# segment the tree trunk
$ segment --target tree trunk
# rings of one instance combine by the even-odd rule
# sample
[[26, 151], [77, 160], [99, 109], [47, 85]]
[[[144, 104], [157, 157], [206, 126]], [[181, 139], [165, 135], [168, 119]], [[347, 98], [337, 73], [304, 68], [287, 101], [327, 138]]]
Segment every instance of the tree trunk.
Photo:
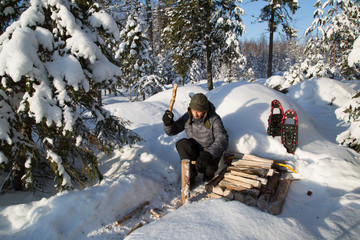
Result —
[[212, 68], [212, 63], [211, 58], [210, 60], [211, 54], [210, 48], [211, 47], [207, 46], [206, 55], [206, 77], [208, 85], [208, 90], [212, 90], [213, 89], [213, 85]]
[[271, 13], [271, 18], [269, 24], [269, 29], [270, 33], [269, 40], [269, 50], [268, 61], [268, 65], [267, 78], [270, 78], [272, 75], [272, 68], [273, 50], [273, 37], [275, 30], [275, 28], [274, 17], [275, 13], [273, 9]]
[[[146, 0], [146, 14], [147, 22], [149, 27], [148, 28], [148, 34], [149, 42], [151, 47], [149, 51], [152, 58], [153, 54], [153, 24], [152, 9], [151, 2], [150, 0]], [[150, 74], [153, 74], [154, 72], [154, 64], [151, 64], [150, 70]]]

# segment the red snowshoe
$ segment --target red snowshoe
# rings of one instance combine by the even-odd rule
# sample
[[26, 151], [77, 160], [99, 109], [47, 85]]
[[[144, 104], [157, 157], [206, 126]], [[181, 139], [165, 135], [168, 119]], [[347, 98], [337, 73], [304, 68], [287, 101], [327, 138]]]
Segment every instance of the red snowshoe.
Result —
[[288, 153], [290, 153], [294, 154], [296, 148], [298, 144], [298, 118], [296, 112], [291, 109], [286, 111], [282, 119], [281, 124], [281, 139], [282, 143], [287, 150]]
[[[271, 104], [271, 111], [270, 115], [268, 119], [268, 124], [267, 133], [270, 135], [274, 137], [277, 136], [281, 136], [281, 123], [284, 115], [284, 111], [281, 104], [278, 100], [273, 100]], [[278, 109], [277, 112], [278, 113], [274, 113], [274, 109]]]

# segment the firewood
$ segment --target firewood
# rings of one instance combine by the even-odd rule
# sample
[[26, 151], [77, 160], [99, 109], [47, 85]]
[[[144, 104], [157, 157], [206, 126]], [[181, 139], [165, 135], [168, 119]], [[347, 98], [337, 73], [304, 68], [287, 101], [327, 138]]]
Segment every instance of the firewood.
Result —
[[256, 161], [244, 160], [240, 159], [240, 160], [233, 161], [232, 164], [234, 166], [251, 167], [255, 168], [259, 168], [270, 169], [272, 167], [272, 163], [260, 162]]
[[226, 189], [219, 186], [215, 186], [212, 190], [212, 192], [218, 194], [219, 195], [223, 195], [224, 193], [224, 189]]
[[209, 194], [216, 194], [216, 195], [224, 197], [229, 200], [233, 200], [234, 197], [231, 191], [232, 190], [226, 189], [223, 190], [220, 186], [216, 186], [218, 187], [214, 188], [212, 193]]
[[245, 197], [242, 191], [232, 191], [232, 192], [234, 199], [235, 200], [240, 202], [244, 202], [245, 201]]
[[229, 197], [224, 196], [214, 193], [209, 193], [207, 196], [212, 199], [221, 199], [228, 200], [226, 201], [233, 200], [228, 198]]
[[115, 223], [115, 225], [119, 226], [123, 223], [131, 218], [136, 214], [142, 210], [145, 206], [149, 204], [149, 202], [147, 201], [142, 204], [137, 208], [133, 211], [123, 217], [119, 220], [118, 219]]
[[229, 181], [225, 179], [224, 179], [219, 182], [219, 186], [227, 188], [232, 190], [239, 191], [246, 189], [246, 187], [240, 186], [233, 182]]
[[246, 194], [245, 198], [244, 203], [250, 206], [251, 206], [255, 207], [257, 202], [257, 196], [259, 195], [253, 192], [250, 192]]
[[[231, 183], [236, 186], [238, 187], [233, 189], [234, 190], [238, 190], [239, 188], [239, 192], [241, 190], [247, 189], [250, 189], [254, 186], [248, 183], [239, 181], [234, 179], [230, 177], [225, 176], [223, 180], [219, 183], [224, 183], [225, 180], [227, 184], [228, 183]], [[229, 188], [230, 187], [224, 186], [225, 187]], [[222, 186], [221, 184], [220, 186]]]
[[288, 192], [291, 183], [291, 179], [287, 178], [283, 178], [285, 179], [281, 179], [277, 188], [275, 192], [271, 198], [269, 204], [268, 208], [268, 212], [274, 215], [280, 214], [282, 210], [282, 208], [285, 202], [286, 196]]
[[183, 206], [190, 197], [190, 160], [188, 159], [183, 159], [181, 162], [181, 186], [182, 200], [182, 204]]
[[250, 185], [251, 186], [247, 188], [250, 188], [254, 187], [258, 188], [262, 186], [261, 185], [260, 181], [252, 179], [247, 178], [240, 176], [233, 175], [230, 173], [226, 173], [224, 177], [226, 178], [224, 179], [230, 179], [245, 183], [246, 183]]
[[257, 180], [261, 182], [261, 184], [266, 185], [268, 181], [266, 178], [263, 178], [253, 174], [251, 174], [235, 171], [230, 171], [231, 174], [236, 176], [240, 176], [246, 178]]
[[170, 102], [168, 110], [171, 111], [172, 111], [176, 96], [177, 86], [177, 84], [174, 84], [172, 94], [172, 98]]
[[257, 202], [257, 206], [260, 210], [265, 211], [268, 207], [269, 202], [271, 195], [269, 194], [261, 194], [258, 199]]
[[257, 175], [261, 177], [266, 177], [268, 174], [272, 169], [255, 168], [247, 167], [233, 166], [229, 166], [227, 169], [230, 171], [244, 172], [245, 173]]
[[262, 191], [265, 193], [273, 194], [274, 193], [279, 182], [280, 175], [279, 173], [275, 173], [274, 175], [270, 177], [268, 182], [267, 185], [262, 188]]
[[208, 192], [212, 192], [213, 188], [217, 186], [220, 181], [224, 178], [224, 174], [226, 173], [227, 169], [225, 168], [223, 169], [211, 180], [205, 185], [205, 190]]
[[275, 169], [269, 169], [269, 170], [266, 175], [267, 176], [273, 176], [275, 172]]

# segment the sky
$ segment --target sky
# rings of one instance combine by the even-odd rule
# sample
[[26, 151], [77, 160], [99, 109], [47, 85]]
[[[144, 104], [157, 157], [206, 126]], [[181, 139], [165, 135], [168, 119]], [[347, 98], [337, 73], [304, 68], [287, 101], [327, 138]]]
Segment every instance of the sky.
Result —
[[[264, 1], [251, 2], [250, 0], [244, 0], [240, 6], [245, 10], [245, 14], [242, 19], [244, 24], [246, 28], [246, 32], [243, 36], [244, 39], [249, 40], [256, 40], [262, 37], [263, 33], [267, 39], [268, 33], [266, 30], [267, 26], [267, 22], [261, 23], [254, 23], [259, 15], [260, 13], [260, 9], [267, 3]], [[312, 6], [315, 4], [315, 0], [303, 0], [299, 1], [300, 7], [296, 12], [293, 18], [292, 26], [298, 30], [298, 36], [301, 40], [306, 30], [311, 24], [313, 20], [313, 14], [316, 9]], [[279, 32], [283, 34], [280, 27], [278, 33], [274, 36], [279, 39]]]

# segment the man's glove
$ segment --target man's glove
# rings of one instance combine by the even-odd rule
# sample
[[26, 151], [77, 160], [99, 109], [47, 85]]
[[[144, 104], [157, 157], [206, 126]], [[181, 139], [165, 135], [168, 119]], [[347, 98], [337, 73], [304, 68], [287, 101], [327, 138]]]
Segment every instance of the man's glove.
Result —
[[212, 156], [209, 152], [205, 151], [201, 151], [199, 156], [196, 161], [196, 165], [195, 165], [197, 172], [201, 173], [205, 173], [206, 172], [206, 168], [208, 164], [209, 164], [213, 157]]
[[174, 123], [173, 119], [174, 115], [171, 111], [167, 110], [166, 110], [162, 118], [162, 120], [165, 126], [170, 126]]

